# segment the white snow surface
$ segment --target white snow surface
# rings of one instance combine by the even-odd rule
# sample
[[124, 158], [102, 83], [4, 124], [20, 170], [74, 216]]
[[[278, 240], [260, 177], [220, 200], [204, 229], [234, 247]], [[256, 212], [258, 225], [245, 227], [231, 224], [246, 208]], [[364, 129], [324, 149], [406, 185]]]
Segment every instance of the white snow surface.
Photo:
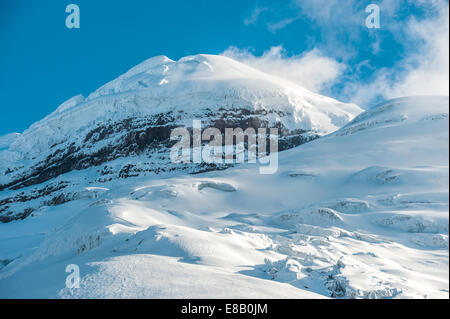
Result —
[[[279, 154], [279, 168], [277, 174], [260, 176], [257, 164], [244, 164], [224, 171], [160, 178], [139, 177], [99, 184], [86, 189], [80, 199], [55, 207], [44, 207], [26, 219], [0, 225], [0, 298], [330, 298], [449, 298], [449, 249], [448, 242], [449, 220], [449, 144], [448, 97], [413, 97], [390, 101], [367, 111], [336, 132]], [[202, 77], [212, 76], [210, 70], [218, 70], [217, 82], [241, 76], [241, 65], [229, 60], [236, 68], [222, 70], [217, 66], [216, 57], [196, 56], [174, 62], [164, 57], [150, 59], [97, 91], [79, 106], [68, 104], [57, 112], [69, 115], [99, 99], [140, 89], [140, 81], [154, 88], [148, 94], [157, 95], [171, 83], [176, 83], [178, 73], [191, 74], [200, 91]], [[81, 288], [67, 288], [65, 268], [69, 263], [80, 266]], [[60, 115], [54, 114], [29, 130], [37, 129]], [[81, 180], [90, 170], [69, 173]], [[250, 76], [258, 78], [260, 74], [253, 70]], [[261, 85], [259, 80], [251, 84]]]
[[0, 151], [3, 150], [10, 148], [8, 147], [21, 135], [18, 133], [11, 133], [9, 134], [8, 134], [0, 136]]

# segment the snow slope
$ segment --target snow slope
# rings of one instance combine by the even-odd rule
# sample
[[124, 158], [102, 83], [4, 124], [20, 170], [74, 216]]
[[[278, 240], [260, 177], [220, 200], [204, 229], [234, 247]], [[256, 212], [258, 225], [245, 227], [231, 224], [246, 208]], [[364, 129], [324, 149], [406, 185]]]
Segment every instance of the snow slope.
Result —
[[[448, 241], [449, 222], [448, 155], [449, 130], [448, 113], [449, 100], [445, 97], [412, 97], [387, 102], [363, 113], [334, 133], [280, 153], [278, 173], [260, 176], [257, 164], [245, 164], [226, 170], [193, 175], [179, 174], [171, 176], [149, 178], [141, 176], [91, 185], [78, 195], [78, 199], [55, 207], [43, 207], [24, 220], [0, 224], [0, 297], [123, 298], [217, 298], [221, 297], [234, 298], [449, 298]], [[135, 87], [140, 79], [154, 79], [139, 68], [98, 90], [91, 98]], [[79, 288], [65, 288], [65, 267], [69, 264], [79, 264], [82, 284]], [[163, 63], [174, 64], [164, 57], [143, 65], [143, 70]], [[75, 171], [69, 176], [81, 179], [87, 172]], [[203, 66], [208, 75], [209, 66]]]
[[0, 151], [8, 149], [10, 146], [20, 135], [19, 133], [11, 133], [1, 136], [0, 137]]

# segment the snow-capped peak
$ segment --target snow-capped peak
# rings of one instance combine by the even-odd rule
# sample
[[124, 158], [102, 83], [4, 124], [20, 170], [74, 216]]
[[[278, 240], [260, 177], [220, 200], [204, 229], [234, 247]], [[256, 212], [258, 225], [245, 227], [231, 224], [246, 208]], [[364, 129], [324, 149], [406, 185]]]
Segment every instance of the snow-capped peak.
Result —
[[194, 90], [196, 82], [203, 82], [216, 83], [222, 81], [232, 81], [251, 80], [268, 85], [278, 87], [282, 85], [304, 91], [304, 89], [294, 84], [282, 79], [276, 78], [230, 58], [219, 55], [213, 55], [199, 54], [184, 57], [175, 62], [165, 56], [159, 56], [153, 57], [137, 65], [124, 74], [95, 91], [89, 98], [93, 98], [109, 94], [115, 94], [140, 89], [147, 89], [156, 88], [163, 84], [169, 84], [176, 86], [175, 90]]
[[134, 67], [124, 74], [103, 86], [85, 98], [80, 95], [74, 97], [65, 102], [54, 112], [42, 120], [34, 124], [19, 137], [11, 146], [11, 151], [19, 152], [19, 157], [32, 158], [45, 152], [53, 145], [62, 143], [72, 136], [83, 136], [104, 123], [121, 121], [132, 118], [142, 118], [159, 114], [183, 113], [181, 125], [188, 125], [194, 117], [201, 118], [205, 114], [213, 114], [217, 117], [226, 110], [244, 110], [253, 114], [266, 113], [265, 118], [271, 126], [278, 123], [289, 130], [309, 131], [319, 135], [327, 134], [336, 130], [346, 124], [362, 111], [358, 106], [339, 102], [333, 99], [309, 91], [295, 84], [260, 71], [225, 56], [203, 54], [184, 57], [175, 62], [164, 56], [153, 57]]

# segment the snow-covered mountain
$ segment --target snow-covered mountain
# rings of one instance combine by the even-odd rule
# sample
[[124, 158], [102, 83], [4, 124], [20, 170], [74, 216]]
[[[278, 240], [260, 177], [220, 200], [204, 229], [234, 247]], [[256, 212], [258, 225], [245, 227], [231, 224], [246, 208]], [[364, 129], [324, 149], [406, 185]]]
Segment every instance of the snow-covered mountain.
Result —
[[[65, 102], [51, 114], [8, 142], [8, 148], [0, 145], [0, 220], [4, 222], [25, 218], [39, 207], [63, 203], [78, 197], [77, 192], [85, 187], [116, 179], [146, 175], [166, 175], [182, 171], [196, 173], [213, 169], [222, 169], [229, 166], [214, 164], [196, 164], [174, 165], [169, 158], [169, 147], [175, 143], [169, 139], [171, 130], [179, 126], [192, 129], [193, 120], [201, 120], [204, 127], [229, 128], [241, 128], [278, 127], [280, 136], [279, 145], [280, 150], [291, 148], [333, 131], [347, 123], [362, 111], [358, 106], [339, 102], [333, 99], [315, 94], [287, 81], [266, 74], [224, 56], [197, 55], [183, 58], [176, 62], [162, 56], [151, 58], [100, 88], [86, 98], [80, 95], [74, 97]], [[81, 180], [74, 179], [70, 173], [79, 170], [86, 171]]]
[[[6, 174], [1, 177], [0, 211], [6, 223], [0, 223], [0, 297], [125, 298], [336, 298], [448, 298], [449, 164], [449, 99], [445, 97], [412, 97], [389, 101], [362, 113], [358, 107], [317, 95], [224, 57], [199, 55], [172, 61], [164, 57], [151, 58], [87, 97], [76, 97], [63, 104], [53, 113], [20, 135], [6, 138], [0, 160]], [[149, 134], [141, 145], [138, 132], [154, 132], [155, 128], [191, 125], [196, 118], [219, 127], [219, 118], [228, 125], [277, 125], [286, 141], [285, 150], [279, 154], [279, 169], [274, 175], [260, 175], [256, 164], [242, 164], [223, 170], [219, 167], [175, 167], [165, 172], [161, 170], [175, 165], [163, 158], [150, 162], [156, 155], [147, 149], [152, 146], [158, 154], [167, 154], [166, 135]], [[66, 288], [67, 264], [80, 266], [81, 288]], [[145, 170], [157, 166], [158, 172]]]

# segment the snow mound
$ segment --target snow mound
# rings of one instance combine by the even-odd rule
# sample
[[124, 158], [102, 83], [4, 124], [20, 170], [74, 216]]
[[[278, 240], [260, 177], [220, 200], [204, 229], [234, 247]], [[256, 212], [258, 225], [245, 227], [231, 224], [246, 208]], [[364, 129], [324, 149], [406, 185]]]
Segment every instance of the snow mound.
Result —
[[444, 222], [429, 220], [425, 219], [422, 217], [417, 217], [401, 214], [403, 215], [396, 215], [388, 217], [384, 217], [376, 220], [375, 223], [382, 226], [405, 231], [412, 233], [437, 233], [444, 232], [448, 233], [448, 223]]
[[294, 226], [297, 224], [305, 224], [326, 226], [327, 225], [335, 225], [343, 223], [343, 219], [338, 212], [330, 208], [318, 208], [310, 210], [291, 210], [284, 212], [280, 213], [277, 218], [281, 224]]
[[359, 213], [366, 212], [370, 210], [370, 205], [367, 201], [353, 198], [345, 198], [347, 199], [342, 199], [337, 201], [337, 202], [331, 204], [330, 207], [331, 208], [337, 211], [339, 211], [345, 213]]
[[131, 198], [135, 200], [149, 200], [153, 199], [164, 198], [168, 199], [171, 198], [175, 198], [178, 196], [178, 192], [174, 189], [173, 190], [173, 186], [155, 186], [153, 187], [143, 187], [136, 190], [130, 193]]
[[308, 178], [317, 177], [317, 175], [315, 172], [302, 170], [292, 170], [285, 173], [287, 174], [287, 175], [294, 178]]
[[207, 181], [206, 181], [198, 184], [198, 190], [200, 191], [206, 188], [209, 188], [225, 192], [235, 192], [237, 189], [232, 185], [226, 183], [222, 183]]
[[438, 96], [418, 96], [414, 97], [406, 97], [391, 100], [374, 107], [359, 115], [338, 132], [337, 135], [344, 135], [353, 134], [356, 132], [372, 128], [379, 128], [396, 126], [425, 121], [435, 121], [448, 119], [448, 97]]
[[410, 239], [418, 245], [423, 247], [442, 248], [449, 248], [449, 240], [448, 235], [440, 234], [418, 234]]

